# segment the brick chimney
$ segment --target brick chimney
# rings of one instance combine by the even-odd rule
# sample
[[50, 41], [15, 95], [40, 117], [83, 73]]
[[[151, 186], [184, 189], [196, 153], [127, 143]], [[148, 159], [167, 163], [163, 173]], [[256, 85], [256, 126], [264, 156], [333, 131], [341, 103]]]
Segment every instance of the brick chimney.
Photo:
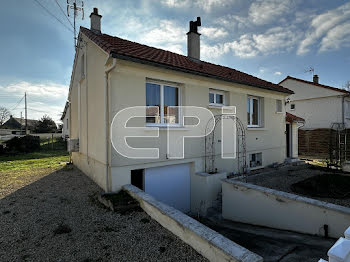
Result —
[[97, 8], [93, 8], [93, 12], [90, 15], [90, 28], [93, 32], [101, 34], [101, 20], [102, 16], [98, 14], [98, 10]]
[[198, 16], [196, 21], [190, 21], [189, 24], [189, 31], [187, 34], [187, 43], [188, 57], [194, 60], [200, 60], [200, 35], [198, 32], [198, 26], [201, 26], [201, 18], [199, 17]]
[[317, 75], [313, 75], [313, 81], [314, 83], [319, 84], [319, 76]]

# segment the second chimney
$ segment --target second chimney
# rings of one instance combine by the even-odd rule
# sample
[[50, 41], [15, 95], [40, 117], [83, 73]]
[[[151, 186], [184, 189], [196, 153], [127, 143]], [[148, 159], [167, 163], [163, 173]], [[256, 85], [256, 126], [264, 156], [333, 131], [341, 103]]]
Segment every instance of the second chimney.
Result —
[[200, 60], [200, 35], [198, 32], [198, 26], [201, 26], [201, 20], [198, 16], [196, 21], [190, 21], [189, 26], [189, 31], [187, 34], [187, 43], [188, 57], [194, 60]]
[[319, 84], [319, 76], [318, 75], [314, 75], [313, 78], [313, 82], [317, 84]]
[[97, 8], [93, 8], [93, 12], [90, 15], [90, 28], [93, 32], [101, 34], [101, 20], [102, 16], [98, 14], [98, 10]]

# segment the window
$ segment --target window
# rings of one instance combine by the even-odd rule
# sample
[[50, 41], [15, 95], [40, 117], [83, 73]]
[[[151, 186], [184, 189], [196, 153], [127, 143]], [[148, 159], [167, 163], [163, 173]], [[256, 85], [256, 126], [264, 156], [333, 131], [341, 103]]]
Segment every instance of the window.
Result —
[[67, 117], [66, 122], [67, 130], [69, 128], [68, 124], [69, 126], [69, 121]]
[[158, 107], [158, 111], [153, 108], [147, 109], [146, 123], [151, 124], [165, 124], [163, 125], [179, 124], [179, 108], [169, 108], [175, 106], [179, 106], [180, 94], [179, 87], [172, 86], [154, 83], [146, 83], [146, 106]]
[[291, 104], [290, 107], [291, 110], [295, 110], [295, 104]]
[[276, 111], [277, 113], [281, 113], [282, 111], [282, 100], [276, 100]]
[[214, 105], [218, 105], [220, 106], [224, 105], [225, 101], [225, 93], [222, 91], [214, 90], [210, 90], [209, 93], [209, 104]]
[[252, 168], [262, 166], [262, 153], [253, 153], [255, 154], [250, 154], [249, 158], [250, 162], [250, 167]]
[[256, 97], [249, 96], [247, 99], [247, 112], [248, 126], [251, 127], [258, 127], [260, 124], [260, 98]]

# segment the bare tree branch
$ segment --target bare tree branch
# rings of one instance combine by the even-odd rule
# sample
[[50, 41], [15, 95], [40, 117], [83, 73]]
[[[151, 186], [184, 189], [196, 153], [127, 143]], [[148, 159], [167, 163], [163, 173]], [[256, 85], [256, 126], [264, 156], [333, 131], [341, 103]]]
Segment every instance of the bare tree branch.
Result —
[[0, 106], [0, 126], [1, 126], [7, 121], [11, 114], [9, 110], [7, 108], [3, 107]]

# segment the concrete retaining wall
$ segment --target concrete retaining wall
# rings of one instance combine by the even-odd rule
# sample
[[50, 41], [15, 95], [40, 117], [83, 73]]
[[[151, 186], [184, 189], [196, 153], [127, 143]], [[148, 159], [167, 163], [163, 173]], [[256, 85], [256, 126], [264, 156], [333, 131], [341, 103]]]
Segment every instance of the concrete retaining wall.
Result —
[[223, 172], [223, 173], [210, 174], [206, 173], [197, 173], [191, 174], [191, 212], [195, 214], [199, 214], [203, 216], [207, 215], [207, 209], [215, 205], [215, 201], [217, 201], [218, 194], [221, 192], [221, 179], [227, 178], [227, 173]]
[[322, 236], [325, 235], [324, 225], [328, 225], [328, 232], [330, 237], [339, 238], [350, 224], [350, 208], [348, 208], [300, 196], [242, 182], [232, 179], [225, 179], [222, 184], [223, 218], [234, 221], [280, 229]]
[[134, 198], [139, 202], [144, 211], [160, 224], [177, 236], [183, 241], [188, 244], [205, 257], [211, 261], [232, 261], [257, 262], [263, 261], [262, 257], [242, 247], [184, 214], [179, 211], [156, 200], [152, 197], [139, 189], [131, 185], [126, 185], [122, 187]]

